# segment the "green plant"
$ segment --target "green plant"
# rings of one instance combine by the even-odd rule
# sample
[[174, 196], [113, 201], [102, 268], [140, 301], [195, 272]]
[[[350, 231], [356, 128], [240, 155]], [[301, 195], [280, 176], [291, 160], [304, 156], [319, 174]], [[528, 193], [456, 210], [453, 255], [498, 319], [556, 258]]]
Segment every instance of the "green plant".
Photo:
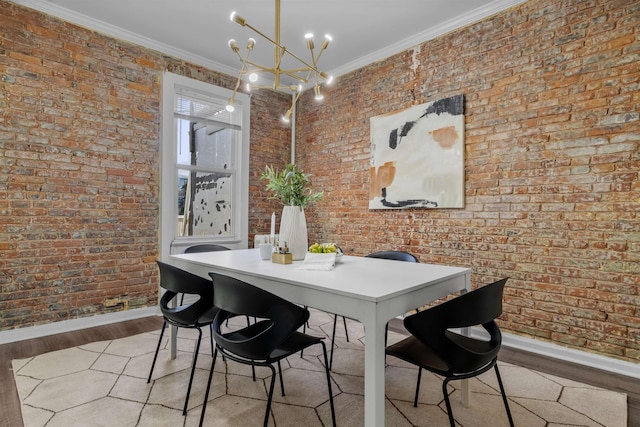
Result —
[[267, 181], [266, 189], [274, 194], [269, 198], [278, 200], [286, 206], [297, 206], [304, 207], [320, 201], [324, 197], [324, 192], [314, 192], [311, 187], [310, 175], [305, 174], [294, 164], [287, 164], [283, 170], [279, 170], [267, 165], [260, 178]]

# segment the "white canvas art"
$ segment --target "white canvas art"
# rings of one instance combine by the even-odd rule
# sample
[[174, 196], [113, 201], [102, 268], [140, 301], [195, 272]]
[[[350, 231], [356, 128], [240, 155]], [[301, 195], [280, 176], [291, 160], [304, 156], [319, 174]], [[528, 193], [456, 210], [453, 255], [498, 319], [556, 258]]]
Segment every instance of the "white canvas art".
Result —
[[371, 118], [371, 156], [369, 209], [429, 208], [464, 208], [464, 132], [463, 95], [451, 97], [412, 107], [403, 111], [379, 116]]

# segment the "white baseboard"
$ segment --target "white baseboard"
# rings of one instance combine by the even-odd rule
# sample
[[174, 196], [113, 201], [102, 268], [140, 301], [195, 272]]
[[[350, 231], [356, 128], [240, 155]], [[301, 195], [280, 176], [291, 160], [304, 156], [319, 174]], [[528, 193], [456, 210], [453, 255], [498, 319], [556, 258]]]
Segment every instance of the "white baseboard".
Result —
[[[640, 379], [640, 364], [633, 363], [565, 347], [542, 341], [503, 332], [502, 345], [508, 347], [573, 363], [605, 371]], [[157, 315], [161, 315], [157, 306], [98, 315], [90, 317], [69, 320], [19, 329], [0, 331], [0, 344], [3, 344], [83, 329], [103, 325]], [[483, 330], [472, 328], [471, 336], [483, 336]]]
[[93, 316], [67, 320], [63, 321], [11, 330], [0, 331], [0, 345], [3, 344], [68, 332], [98, 326], [157, 315], [161, 315], [158, 307], [154, 306], [110, 313]]
[[[530, 338], [507, 333], [502, 333], [502, 345], [506, 347], [512, 348], [565, 361], [572, 363], [622, 375], [640, 379], [640, 364], [624, 361], [558, 345]], [[471, 336], [482, 336], [484, 331], [473, 328], [471, 332]]]

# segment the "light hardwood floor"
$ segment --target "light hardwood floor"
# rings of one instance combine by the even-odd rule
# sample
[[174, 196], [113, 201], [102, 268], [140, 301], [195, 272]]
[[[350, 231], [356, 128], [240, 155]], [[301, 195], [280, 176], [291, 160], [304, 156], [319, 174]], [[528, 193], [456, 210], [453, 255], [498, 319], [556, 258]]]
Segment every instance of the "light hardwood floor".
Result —
[[[23, 427], [20, 404], [11, 369], [11, 360], [30, 357], [52, 351], [76, 346], [92, 342], [119, 338], [159, 329], [162, 325], [162, 318], [156, 316], [40, 338], [0, 345], [0, 414], [0, 427]], [[640, 427], [640, 382], [635, 379], [557, 360], [503, 347], [500, 356], [500, 360], [595, 386], [628, 393], [628, 427]], [[405, 334], [400, 321], [390, 323], [390, 329]]]

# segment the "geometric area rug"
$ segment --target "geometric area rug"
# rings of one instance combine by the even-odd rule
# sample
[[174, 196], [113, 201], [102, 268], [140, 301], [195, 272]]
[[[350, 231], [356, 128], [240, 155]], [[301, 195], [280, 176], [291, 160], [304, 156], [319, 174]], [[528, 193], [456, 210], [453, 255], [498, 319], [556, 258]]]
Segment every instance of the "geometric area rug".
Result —
[[[203, 330], [203, 337], [186, 418], [181, 413], [188, 382], [191, 360], [197, 332], [181, 328], [178, 333], [178, 355], [173, 361], [168, 358], [168, 340], [163, 343], [151, 383], [146, 381], [157, 342], [159, 331], [108, 341], [96, 342], [12, 362], [25, 427], [158, 426], [198, 426], [212, 355], [207, 330]], [[585, 426], [627, 427], [626, 395], [587, 385], [505, 363], [498, 362], [515, 424], [519, 427]], [[313, 347], [305, 350], [303, 357], [292, 356], [282, 362], [285, 396], [281, 395], [278, 381], [275, 389], [269, 426], [330, 426], [330, 413], [321, 355]], [[218, 359], [205, 418], [205, 426], [262, 426], [270, 374], [268, 368], [256, 368], [257, 381], [253, 381], [250, 367]], [[385, 414], [387, 426], [449, 426], [441, 389], [441, 378], [423, 371], [418, 408], [412, 407], [417, 369], [393, 357], [387, 357]], [[331, 378], [338, 426], [363, 426], [364, 392], [364, 332], [361, 323], [347, 320], [349, 339], [347, 343], [341, 321], [338, 325]], [[458, 382], [450, 382], [451, 403], [457, 426], [464, 427], [508, 426], [494, 371], [490, 371], [469, 381], [472, 393], [470, 407], [462, 407]], [[308, 334], [330, 337], [334, 316], [311, 309]], [[401, 339], [403, 335], [389, 332], [389, 344]]]

